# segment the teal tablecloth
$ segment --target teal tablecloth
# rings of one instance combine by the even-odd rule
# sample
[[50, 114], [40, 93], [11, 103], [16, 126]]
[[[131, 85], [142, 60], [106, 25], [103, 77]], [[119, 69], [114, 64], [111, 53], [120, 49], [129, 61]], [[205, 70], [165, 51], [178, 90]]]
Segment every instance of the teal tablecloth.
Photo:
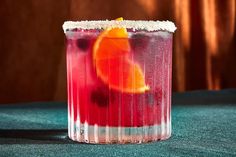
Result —
[[203, 91], [174, 94], [173, 98], [172, 117], [172, 123], [173, 131], [172, 136], [169, 140], [144, 144], [110, 145], [96, 145], [76, 143], [71, 141], [67, 138], [67, 114], [66, 103], [43, 102], [19, 104], [0, 105], [0, 157], [23, 156], [60, 156], [64, 157], [69, 156], [143, 156], [220, 156], [236, 156], [236, 90], [226, 90], [217, 92], [209, 92]]

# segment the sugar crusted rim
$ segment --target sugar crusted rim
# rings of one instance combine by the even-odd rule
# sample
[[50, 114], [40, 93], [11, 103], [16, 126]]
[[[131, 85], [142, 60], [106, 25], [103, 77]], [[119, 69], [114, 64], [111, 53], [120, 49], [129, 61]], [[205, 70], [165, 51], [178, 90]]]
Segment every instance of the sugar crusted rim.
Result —
[[64, 32], [66, 33], [66, 31], [71, 30], [76, 28], [79, 29], [83, 29], [87, 30], [92, 29], [98, 29], [115, 28], [119, 28], [123, 27], [129, 29], [137, 30], [156, 31], [167, 31], [173, 33], [175, 32], [176, 28], [175, 24], [173, 22], [169, 21], [152, 21], [136, 20], [138, 21], [130, 20], [119, 21], [113, 20], [105, 20], [103, 21], [68, 21], [64, 22], [63, 27]]

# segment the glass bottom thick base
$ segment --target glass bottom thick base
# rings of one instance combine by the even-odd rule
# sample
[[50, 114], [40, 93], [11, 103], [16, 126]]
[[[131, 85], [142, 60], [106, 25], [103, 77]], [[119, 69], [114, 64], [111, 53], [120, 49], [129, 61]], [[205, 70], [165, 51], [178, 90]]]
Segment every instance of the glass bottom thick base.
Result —
[[145, 143], [154, 141], [165, 140], [171, 137], [171, 124], [166, 124], [149, 126], [137, 127], [114, 127], [108, 126], [88, 125], [87, 123], [81, 124], [82, 123], [77, 124], [73, 123], [75, 124], [69, 125], [68, 135], [69, 133], [69, 138], [73, 140], [74, 141], [85, 143], [98, 144], [107, 144], [116, 143], [120, 144], [129, 143]]

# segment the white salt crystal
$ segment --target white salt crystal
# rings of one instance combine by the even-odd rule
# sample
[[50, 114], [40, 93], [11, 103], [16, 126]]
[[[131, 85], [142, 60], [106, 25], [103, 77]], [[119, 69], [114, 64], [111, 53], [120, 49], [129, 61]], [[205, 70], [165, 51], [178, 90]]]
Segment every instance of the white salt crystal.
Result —
[[66, 30], [76, 29], [74, 28], [81, 29], [87, 29], [85, 30], [93, 29], [97, 29], [116, 28], [124, 28], [136, 30], [157, 31], [159, 31], [159, 30], [171, 32], [173, 33], [176, 29], [176, 27], [173, 22], [169, 21], [148, 21], [138, 20], [136, 21], [132, 20], [128, 20], [118, 21], [114, 20], [108, 21], [109, 20], [105, 20], [103, 21], [68, 21], [64, 22], [63, 27], [64, 32], [68, 31]]

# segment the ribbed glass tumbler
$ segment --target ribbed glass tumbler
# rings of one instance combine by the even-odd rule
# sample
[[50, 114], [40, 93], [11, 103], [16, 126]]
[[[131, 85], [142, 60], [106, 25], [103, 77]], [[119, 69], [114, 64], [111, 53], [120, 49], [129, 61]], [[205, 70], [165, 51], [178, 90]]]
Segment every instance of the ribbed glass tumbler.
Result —
[[113, 20], [111, 21], [91, 21], [65, 22], [63, 27], [66, 37], [67, 78], [68, 100], [68, 133], [70, 138], [75, 141], [89, 143], [98, 143], [102, 144], [109, 143], [140, 143], [168, 139], [171, 135], [171, 84], [172, 62], [172, 39], [175, 28], [174, 23], [167, 21], [128, 21], [130, 20], [118, 21]]

